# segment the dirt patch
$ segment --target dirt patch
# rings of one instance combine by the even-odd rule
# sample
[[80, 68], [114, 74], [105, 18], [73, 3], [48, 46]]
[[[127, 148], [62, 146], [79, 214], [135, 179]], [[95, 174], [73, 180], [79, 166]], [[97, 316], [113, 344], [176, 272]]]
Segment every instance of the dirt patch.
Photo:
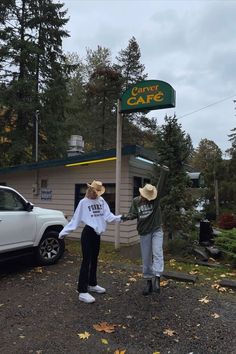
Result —
[[[56, 265], [42, 268], [18, 263], [11, 265], [1, 265], [0, 278], [0, 346], [2, 354], [24, 354], [28, 353], [43, 354], [82, 354], [113, 353], [117, 350], [126, 350], [126, 354], [151, 354], [157, 352], [164, 354], [205, 354], [212, 353], [217, 354], [224, 353], [231, 354], [235, 353], [236, 343], [236, 302], [234, 294], [224, 293], [219, 293], [210, 286], [195, 285], [170, 281], [162, 287], [161, 295], [154, 294], [145, 297], [141, 294], [143, 283], [137, 266], [127, 266], [109, 263], [99, 262], [99, 284], [107, 288], [107, 293], [103, 295], [95, 295], [97, 301], [93, 304], [85, 304], [78, 301], [78, 295], [75, 290], [80, 262], [80, 258], [66, 252], [64, 258]], [[114, 333], [105, 333], [96, 331], [92, 325], [104, 322], [116, 325]], [[82, 340], [77, 334], [87, 332], [91, 335], [86, 339]], [[198, 301], [204, 298], [210, 302]]]

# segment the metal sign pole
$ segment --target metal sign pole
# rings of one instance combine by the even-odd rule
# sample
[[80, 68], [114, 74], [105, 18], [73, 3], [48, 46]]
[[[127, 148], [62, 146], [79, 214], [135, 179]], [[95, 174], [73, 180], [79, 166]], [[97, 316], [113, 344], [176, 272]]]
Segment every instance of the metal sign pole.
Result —
[[[122, 148], [122, 114], [120, 113], [121, 107], [121, 101], [122, 100], [118, 99], [117, 104], [117, 124], [116, 145], [116, 184], [115, 205], [115, 209], [116, 215], [121, 213], [120, 212], [120, 195], [121, 175], [121, 160], [122, 152], [121, 154]], [[115, 227], [115, 249], [119, 249], [120, 247], [120, 224], [116, 222]]]

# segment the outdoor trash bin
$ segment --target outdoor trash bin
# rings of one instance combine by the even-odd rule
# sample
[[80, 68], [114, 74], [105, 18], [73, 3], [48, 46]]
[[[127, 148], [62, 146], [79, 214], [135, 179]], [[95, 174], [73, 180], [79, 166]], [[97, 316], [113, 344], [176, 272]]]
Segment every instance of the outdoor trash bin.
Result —
[[211, 224], [209, 220], [206, 219], [201, 221], [200, 220], [199, 238], [199, 243], [205, 245], [209, 245], [212, 241], [214, 235], [213, 234], [213, 230]]

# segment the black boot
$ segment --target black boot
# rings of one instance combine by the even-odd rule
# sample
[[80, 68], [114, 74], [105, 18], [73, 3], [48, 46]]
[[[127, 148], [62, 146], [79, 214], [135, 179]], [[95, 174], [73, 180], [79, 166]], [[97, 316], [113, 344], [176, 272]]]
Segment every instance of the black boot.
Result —
[[157, 275], [154, 279], [153, 290], [155, 293], [160, 293], [160, 277], [158, 276]]
[[151, 279], [148, 279], [146, 283], [146, 285], [142, 293], [142, 294], [146, 296], [147, 295], [151, 294], [153, 290], [152, 281]]

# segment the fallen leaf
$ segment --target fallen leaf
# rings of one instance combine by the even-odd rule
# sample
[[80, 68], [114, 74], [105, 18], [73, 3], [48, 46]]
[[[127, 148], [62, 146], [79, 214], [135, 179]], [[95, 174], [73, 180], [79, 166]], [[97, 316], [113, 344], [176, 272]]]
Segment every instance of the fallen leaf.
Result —
[[214, 313], [210, 315], [212, 316], [212, 317], [216, 319], [220, 317], [220, 315], [216, 313]]
[[153, 352], [153, 354], [160, 354], [160, 352]]
[[169, 280], [161, 280], [160, 283], [161, 286], [164, 287], [168, 285], [169, 284]]
[[43, 268], [41, 267], [36, 267], [35, 269], [34, 267], [34, 272], [38, 273], [42, 273], [43, 272]]
[[90, 334], [90, 333], [85, 331], [84, 333], [80, 333], [76, 334], [80, 337], [80, 339], [86, 340], [85, 339], [87, 340], [89, 338]]
[[167, 329], [163, 331], [163, 334], [165, 334], [169, 336], [173, 336], [177, 334], [176, 333], [174, 330], [170, 329]]
[[176, 260], [174, 259], [170, 259], [169, 261], [170, 265], [174, 266], [176, 264]]
[[191, 275], [195, 275], [199, 273], [199, 271], [197, 270], [193, 270], [188, 273]]
[[215, 283], [210, 286], [213, 288], [217, 289], [221, 286], [219, 284]]
[[119, 351], [121, 350], [117, 350], [113, 353], [116, 354], [125, 354], [126, 352], [126, 350], [123, 350]]
[[132, 319], [134, 317], [130, 315], [127, 315], [126, 318], [128, 319]]
[[100, 322], [102, 323], [94, 324], [93, 326], [95, 330], [102, 332], [102, 331], [107, 333], [111, 333], [115, 331], [115, 326], [117, 325], [113, 324], [109, 324], [106, 322]]
[[137, 281], [136, 278], [132, 277], [128, 279], [130, 280], [128, 281], [132, 282], [136, 282]]
[[143, 276], [143, 274], [141, 273], [135, 273], [135, 276], [138, 277], [142, 278]]
[[1, 305], [0, 303], [0, 307], [4, 306], [3, 302]]
[[24, 339], [26, 337], [24, 335], [20, 335], [19, 338]]
[[211, 287], [218, 290], [220, 292], [227, 292], [227, 289], [225, 287], [221, 287], [219, 284], [215, 283], [216, 284], [212, 284]]
[[218, 290], [220, 292], [227, 292], [227, 289], [224, 287], [219, 287]]
[[106, 339], [101, 339], [102, 344], [108, 345], [106, 344], [108, 344], [108, 340]]
[[204, 298], [197, 300], [200, 302], [206, 304], [210, 302], [211, 300], [208, 299], [206, 295]]

